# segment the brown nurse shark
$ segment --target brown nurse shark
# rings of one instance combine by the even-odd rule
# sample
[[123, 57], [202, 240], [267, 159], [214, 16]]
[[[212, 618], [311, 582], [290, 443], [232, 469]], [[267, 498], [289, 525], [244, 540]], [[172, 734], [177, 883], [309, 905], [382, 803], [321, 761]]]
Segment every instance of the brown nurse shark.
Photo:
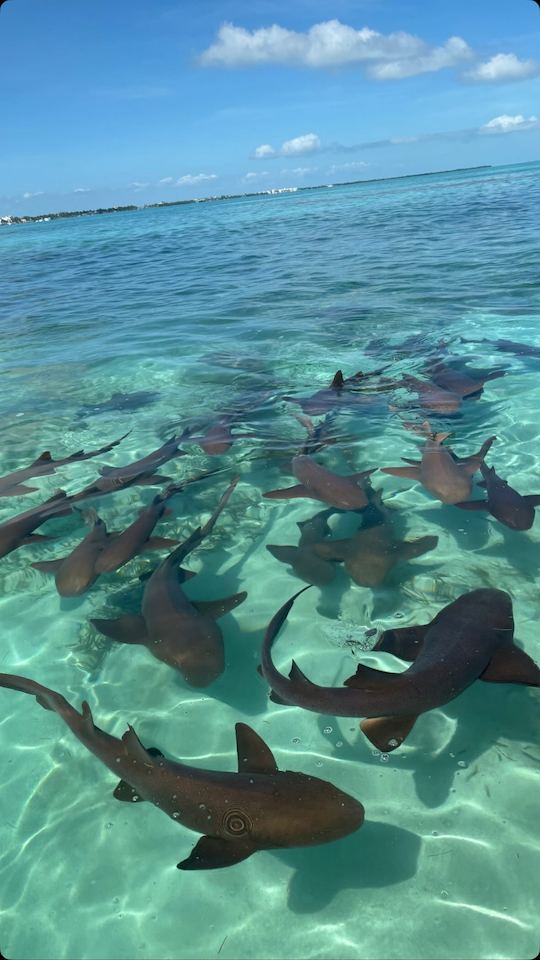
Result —
[[263, 493], [264, 498], [277, 499], [310, 498], [319, 500], [338, 509], [351, 510], [364, 509], [368, 504], [368, 497], [363, 487], [356, 482], [364, 480], [373, 473], [374, 469], [364, 471], [347, 476], [341, 476], [332, 472], [318, 464], [308, 455], [298, 455], [292, 459], [292, 471], [299, 483], [288, 488], [274, 490]]
[[411, 560], [420, 556], [437, 546], [438, 536], [426, 536], [410, 541], [398, 539], [392, 524], [392, 513], [383, 503], [379, 491], [374, 491], [371, 500], [370, 505], [376, 509], [374, 522], [365, 517], [362, 525], [352, 538], [315, 543], [311, 549], [316, 556], [327, 561], [343, 561], [345, 569], [349, 575], [358, 585], [372, 588], [380, 585], [398, 562]]
[[181, 584], [194, 575], [178, 566], [182, 561], [211, 531], [237, 483], [237, 478], [230, 485], [221, 498], [215, 511], [205, 525], [198, 528], [166, 558], [159, 565], [146, 582], [140, 615], [125, 615], [117, 619], [92, 619], [91, 623], [103, 634], [119, 642], [144, 645], [157, 658], [182, 673], [188, 684], [195, 687], [206, 687], [220, 676], [224, 669], [224, 648], [222, 634], [215, 620], [233, 609], [245, 600], [247, 594], [243, 592], [221, 600], [207, 601], [190, 601], [184, 593]]
[[411, 730], [419, 714], [441, 706], [453, 699], [477, 679], [540, 686], [540, 669], [525, 652], [513, 644], [512, 600], [507, 593], [494, 589], [479, 589], [463, 595], [442, 609], [430, 624], [386, 632], [375, 647], [414, 661], [404, 673], [387, 673], [361, 665], [341, 688], [319, 686], [308, 679], [293, 660], [289, 678], [282, 675], [274, 665], [271, 654], [272, 645], [296, 598], [310, 587], [305, 587], [280, 608], [268, 626], [262, 647], [261, 672], [271, 687], [275, 701], [334, 716], [365, 717], [360, 728], [379, 750], [387, 752], [399, 746]]
[[310, 519], [297, 524], [300, 530], [300, 538], [297, 546], [268, 544], [266, 548], [275, 558], [282, 562], [290, 565], [299, 578], [310, 584], [322, 586], [331, 582], [335, 576], [335, 566], [318, 556], [313, 548], [315, 544], [320, 545], [320, 541], [331, 532], [327, 519], [335, 512], [331, 509], [320, 512]]
[[17, 496], [36, 491], [37, 487], [26, 486], [25, 481], [32, 478], [54, 474], [57, 468], [64, 465], [89, 459], [110, 451], [129, 435], [127, 434], [97, 450], [87, 452], [80, 450], [66, 457], [54, 460], [49, 451], [45, 451], [31, 464], [27, 467], [18, 469], [10, 474], [0, 478], [0, 497]]
[[85, 520], [92, 524], [91, 529], [87, 535], [66, 557], [32, 563], [31, 566], [41, 572], [54, 575], [56, 588], [60, 596], [67, 597], [78, 596], [85, 592], [97, 578], [96, 561], [107, 540], [107, 532], [105, 524], [97, 514], [95, 510], [91, 509], [86, 512]]
[[416, 432], [420, 432], [427, 438], [423, 448], [421, 462], [403, 458], [410, 466], [381, 468], [382, 472], [395, 476], [417, 480], [438, 499], [447, 504], [456, 504], [470, 495], [472, 488], [472, 477], [479, 468], [496, 437], [492, 436], [485, 441], [477, 453], [465, 458], [459, 458], [447, 447], [441, 446], [450, 433], [431, 433], [429, 422], [425, 421], [421, 428], [413, 428]]
[[259, 850], [311, 846], [340, 839], [360, 828], [364, 818], [364, 809], [361, 803], [327, 782], [305, 774], [288, 771], [280, 772], [270, 748], [251, 728], [242, 723], [236, 724], [238, 773], [202, 769], [167, 759], [155, 748], [145, 749], [131, 725], [120, 740], [95, 726], [89, 704], [83, 701], [81, 714], [59, 693], [27, 678], [0, 673], [0, 686], [33, 695], [41, 706], [58, 714], [75, 735], [120, 781], [114, 792], [116, 799], [131, 803], [149, 801], [178, 823], [203, 835], [186, 859], [176, 865], [183, 870], [213, 869], [237, 864]]
[[488, 382], [506, 375], [506, 370], [495, 370], [482, 377], [471, 375], [465, 370], [459, 371], [447, 365], [438, 359], [428, 366], [427, 371], [430, 378], [437, 386], [454, 393], [463, 398], [482, 393], [484, 385]]
[[49, 539], [47, 536], [33, 533], [34, 530], [49, 519], [69, 514], [72, 510], [71, 501], [64, 491], [59, 491], [46, 501], [33, 507], [21, 514], [11, 517], [0, 525], [0, 559], [22, 545]]
[[540, 506], [540, 495], [521, 495], [504, 480], [498, 476], [494, 468], [482, 463], [480, 468], [484, 481], [478, 485], [486, 487], [487, 500], [479, 500], [460, 502], [455, 505], [461, 508], [472, 511], [486, 510], [493, 516], [506, 526], [514, 530], [525, 531], [532, 527], [535, 517], [535, 507]]

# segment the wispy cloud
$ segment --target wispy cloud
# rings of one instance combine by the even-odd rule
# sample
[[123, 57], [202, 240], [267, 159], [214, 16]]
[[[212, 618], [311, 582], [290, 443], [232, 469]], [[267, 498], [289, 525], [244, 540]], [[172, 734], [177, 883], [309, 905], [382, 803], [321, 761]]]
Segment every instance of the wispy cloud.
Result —
[[149, 186], [149, 182], [145, 182], [133, 181], [129, 186], [137, 192], [145, 189]]
[[441, 47], [434, 47], [420, 38], [405, 32], [384, 34], [366, 27], [358, 30], [334, 19], [315, 24], [305, 32], [289, 30], [276, 24], [251, 31], [228, 22], [222, 25], [213, 44], [199, 56], [199, 64], [206, 67], [248, 67], [260, 65], [279, 64], [319, 68], [326, 68], [357, 64], [368, 64], [368, 74], [376, 80], [398, 79], [458, 65], [473, 56], [473, 52], [461, 37], [450, 37]]
[[506, 134], [514, 132], [528, 130], [540, 126], [540, 119], [534, 115], [527, 118], [520, 114], [515, 116], [505, 115], [501, 115], [492, 119], [481, 127], [479, 132], [482, 134]]
[[332, 174], [336, 173], [353, 172], [360, 169], [365, 168], [370, 165], [364, 161], [351, 161], [338, 164], [334, 164], [329, 167], [328, 172]]
[[159, 180], [159, 184], [162, 185], [170, 185], [174, 183], [175, 181], [174, 177], [169, 176], [163, 178]]
[[299, 167], [291, 169], [286, 168], [281, 171], [281, 175], [303, 177], [310, 173], [317, 171], [318, 167]]
[[207, 181], [215, 180], [218, 176], [215, 173], [209, 174], [200, 173], [195, 175], [191, 174], [184, 175], [176, 180], [176, 185], [179, 186], [192, 185]]
[[531, 59], [521, 60], [513, 53], [506, 54], [499, 53], [465, 73], [465, 78], [481, 82], [503, 82], [523, 80], [540, 74], [540, 63]]
[[321, 148], [321, 142], [319, 136], [314, 133], [309, 133], [294, 138], [284, 142], [280, 148], [276, 149], [269, 144], [263, 144], [257, 147], [254, 152], [255, 159], [266, 159], [280, 157], [286, 157], [303, 155], [318, 152]]
[[251, 171], [246, 174], [243, 179], [246, 181], [252, 181], [265, 178], [269, 176], [271, 172], [263, 170], [259, 172]]
[[30, 192], [28, 191], [23, 193], [23, 199], [31, 199], [39, 196], [44, 195], [44, 191], [40, 191]]
[[90, 188], [83, 188], [79, 187], [81, 188], [75, 188], [73, 191], [73, 193], [86, 193], [90, 192]]

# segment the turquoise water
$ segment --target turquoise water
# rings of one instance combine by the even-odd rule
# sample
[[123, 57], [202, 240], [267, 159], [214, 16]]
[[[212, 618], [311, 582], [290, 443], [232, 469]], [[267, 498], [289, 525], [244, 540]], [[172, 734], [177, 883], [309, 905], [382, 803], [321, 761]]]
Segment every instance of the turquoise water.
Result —
[[[481, 370], [508, 369], [451, 421], [432, 415], [434, 428], [451, 431], [457, 454], [472, 454], [488, 435], [498, 436], [487, 460], [522, 493], [540, 493], [540, 360], [498, 352], [493, 345], [460, 343], [459, 336], [540, 343], [540, 163], [254, 198], [3, 228], [0, 233], [2, 268], [0, 476], [26, 464], [47, 448], [57, 457], [102, 445], [131, 430], [120, 446], [102, 458], [71, 465], [34, 482], [40, 493], [0, 500], [0, 522], [62, 489], [73, 494], [94, 479], [98, 467], [143, 457], [184, 425], [211, 419], [236, 400], [247, 408], [238, 431], [259, 435], [238, 440], [226, 455], [210, 458], [196, 445], [160, 472], [179, 479], [213, 467], [219, 472], [171, 501], [173, 515], [161, 521], [156, 534], [182, 538], [208, 516], [232, 476], [240, 483], [212, 534], [185, 564], [200, 574], [185, 588], [190, 597], [215, 598], [247, 589], [248, 599], [221, 622], [227, 653], [226, 673], [211, 687], [198, 692], [141, 647], [117, 645], [95, 633], [88, 619], [140, 608], [140, 573], [152, 568], [156, 554], [144, 554], [75, 599], [63, 599], [31, 562], [66, 555], [87, 531], [80, 517], [61, 518], [43, 528], [56, 539], [23, 547], [0, 560], [1, 671], [25, 675], [62, 692], [76, 705], [88, 698], [98, 725], [117, 736], [132, 722], [143, 741], [196, 766], [235, 770], [234, 723], [246, 721], [269, 743], [280, 768], [302, 771], [332, 782], [365, 804], [366, 824], [348, 838], [326, 846], [259, 853], [229, 870], [188, 873], [175, 869], [199, 838], [149, 805], [129, 807], [113, 799], [114, 778], [54, 716], [29, 697], [0, 689], [0, 740], [4, 768], [0, 789], [0, 950], [12, 960], [47, 958], [349, 958], [402, 960], [533, 957], [540, 943], [536, 888], [540, 854], [537, 830], [540, 768], [538, 689], [476, 683], [448, 705], [421, 716], [404, 745], [387, 757], [371, 747], [356, 723], [273, 704], [256, 670], [263, 630], [275, 610], [303, 584], [264, 545], [297, 543], [298, 523], [322, 509], [315, 500], [268, 501], [260, 493], [293, 483], [275, 437], [299, 448], [305, 435], [284, 395], [306, 396], [329, 383], [338, 366], [348, 375], [391, 362], [391, 374], [421, 373], [426, 353], [444, 337], [450, 354]], [[293, 655], [311, 679], [340, 685], [374, 642], [368, 631], [428, 621], [443, 605], [480, 585], [506, 589], [513, 597], [517, 640], [538, 663], [539, 520], [526, 534], [513, 532], [488, 515], [465, 513], [431, 498], [418, 484], [376, 472], [372, 477], [408, 538], [437, 534], [439, 546], [413, 562], [398, 566], [387, 583], [373, 591], [356, 585], [341, 570], [331, 586], [311, 589], [298, 600], [275, 646], [275, 662], [286, 673]], [[400, 391], [378, 395], [362, 409], [341, 409], [336, 420], [347, 441], [321, 451], [317, 460], [340, 474], [394, 464], [417, 453], [419, 443], [388, 408], [388, 399], [401, 406], [415, 397]], [[111, 530], [128, 525], [159, 488], [134, 487], [93, 502]], [[94, 413], [84, 408], [136, 390], [156, 393], [132, 408]], [[403, 662], [375, 653], [369, 663], [396, 670]], [[329, 522], [339, 534], [342, 517]]]

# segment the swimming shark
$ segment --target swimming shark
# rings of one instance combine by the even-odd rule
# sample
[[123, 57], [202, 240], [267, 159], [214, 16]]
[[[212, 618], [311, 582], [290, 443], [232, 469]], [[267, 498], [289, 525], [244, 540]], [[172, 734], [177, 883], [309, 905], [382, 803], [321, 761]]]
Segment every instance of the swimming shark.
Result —
[[485, 384], [506, 374], [506, 370], [495, 370], [482, 377], [470, 376], [466, 370], [459, 371], [447, 365], [438, 359], [428, 366], [427, 372], [433, 382], [438, 386], [463, 398], [473, 395], [482, 393]]
[[478, 589], [462, 595], [442, 609], [429, 624], [386, 632], [374, 649], [383, 650], [414, 662], [404, 673], [387, 673], [360, 664], [355, 674], [346, 680], [342, 688], [319, 686], [307, 678], [294, 661], [287, 678], [278, 671], [272, 660], [272, 645], [296, 598], [311, 587], [305, 587], [284, 604], [271, 620], [264, 637], [260, 671], [272, 689], [271, 699], [279, 703], [296, 705], [312, 711], [333, 716], [364, 717], [360, 729], [380, 751], [388, 752], [399, 746], [411, 730], [419, 714], [442, 706], [458, 695], [477, 679], [489, 681], [540, 686], [540, 669], [525, 652], [513, 644], [512, 600], [508, 594], [496, 589]]
[[97, 514], [94, 509], [87, 511], [85, 519], [92, 525], [88, 534], [66, 557], [45, 561], [35, 562], [30, 565], [41, 572], [54, 575], [56, 588], [60, 596], [67, 597], [78, 596], [85, 592], [97, 578], [96, 561], [107, 540], [107, 530], [104, 522]]
[[0, 497], [18, 496], [38, 490], [39, 488], [25, 485], [25, 481], [31, 478], [54, 474], [57, 468], [64, 465], [89, 459], [110, 451], [129, 435], [127, 434], [97, 450], [87, 452], [80, 450], [66, 457], [54, 460], [49, 451], [45, 451], [31, 464], [27, 467], [21, 468], [4, 477], [0, 478]]
[[264, 498], [275, 499], [289, 499], [306, 497], [319, 500], [338, 509], [353, 510], [364, 509], [368, 504], [368, 498], [364, 489], [357, 481], [365, 480], [373, 473], [375, 468], [355, 473], [349, 476], [341, 476], [332, 472], [318, 464], [308, 455], [298, 455], [292, 459], [292, 471], [299, 483], [288, 488], [274, 490], [263, 493]]
[[410, 541], [405, 541], [398, 538], [392, 525], [392, 513], [383, 503], [379, 491], [373, 491], [373, 503], [377, 508], [376, 519], [374, 523], [363, 517], [363, 524], [352, 538], [333, 540], [313, 544], [311, 549], [316, 556], [327, 561], [343, 561], [345, 569], [349, 575], [358, 585], [372, 588], [381, 585], [397, 562], [410, 560], [420, 556], [437, 546], [438, 536], [426, 536]]
[[184, 593], [181, 584], [195, 574], [178, 566], [185, 558], [211, 531], [238, 482], [238, 477], [230, 485], [221, 498], [215, 511], [205, 525], [198, 528], [166, 558], [159, 565], [146, 582], [140, 615], [125, 615], [117, 619], [94, 619], [90, 621], [100, 632], [118, 642], [145, 645], [152, 655], [182, 673], [187, 683], [194, 687], [206, 687], [220, 676], [224, 669], [224, 650], [222, 634], [215, 620], [233, 609], [245, 600], [247, 593], [243, 592], [221, 600], [207, 601], [190, 601]]
[[185, 430], [180, 437], [172, 436], [162, 446], [143, 458], [121, 467], [104, 466], [99, 472], [100, 476], [87, 487], [71, 497], [72, 502], [78, 502], [94, 496], [98, 496], [118, 491], [134, 485], [154, 485], [171, 480], [171, 478], [157, 474], [156, 470], [171, 459], [187, 455], [186, 451], [179, 449], [179, 445], [189, 434], [189, 430]]
[[322, 539], [330, 533], [328, 518], [335, 512], [330, 509], [320, 512], [308, 520], [296, 523], [300, 530], [300, 538], [297, 546], [267, 544], [266, 548], [275, 558], [282, 562], [290, 565], [299, 578], [310, 584], [321, 586], [328, 584], [335, 578], [335, 566], [316, 554], [313, 544], [319, 544]]
[[64, 491], [59, 491], [46, 501], [33, 507], [27, 511], [12, 517], [0, 524], [0, 559], [20, 546], [49, 539], [46, 535], [32, 533], [34, 530], [49, 519], [69, 514], [72, 510], [71, 500]]
[[456, 392], [441, 387], [430, 381], [424, 381], [409, 375], [405, 375], [402, 379], [401, 385], [418, 394], [420, 399], [420, 406], [425, 410], [445, 415], [453, 415], [461, 410], [462, 402], [461, 396]]
[[238, 773], [202, 769], [165, 758], [157, 748], [145, 749], [131, 724], [120, 740], [96, 727], [88, 702], [83, 701], [80, 713], [59, 693], [30, 679], [10, 674], [0, 674], [0, 686], [33, 695], [41, 706], [57, 713], [75, 735], [120, 781], [114, 791], [115, 799], [131, 803], [149, 801], [177, 823], [203, 835], [187, 858], [176, 865], [182, 870], [213, 869], [235, 865], [260, 850], [310, 846], [335, 841], [361, 828], [364, 818], [364, 809], [361, 803], [328, 782], [305, 774], [288, 771], [280, 772], [270, 748], [254, 730], [242, 723], [236, 723]]
[[382, 472], [390, 475], [417, 480], [438, 499], [447, 504], [455, 504], [464, 500], [470, 495], [472, 488], [472, 477], [479, 468], [496, 437], [492, 436], [485, 441], [477, 453], [465, 458], [459, 458], [447, 447], [442, 446], [443, 441], [449, 437], [451, 433], [432, 433], [429, 422], [425, 421], [421, 427], [410, 426], [409, 428], [427, 437], [422, 452], [422, 461], [417, 461], [403, 458], [410, 466], [381, 468]]
[[468, 511], [478, 511], [485, 510], [506, 526], [514, 530], [523, 531], [530, 529], [535, 521], [535, 507], [540, 506], [540, 495], [521, 495], [496, 473], [495, 468], [487, 466], [483, 461], [480, 468], [484, 480], [478, 485], [486, 488], [487, 500], [479, 500], [459, 502], [455, 505]]

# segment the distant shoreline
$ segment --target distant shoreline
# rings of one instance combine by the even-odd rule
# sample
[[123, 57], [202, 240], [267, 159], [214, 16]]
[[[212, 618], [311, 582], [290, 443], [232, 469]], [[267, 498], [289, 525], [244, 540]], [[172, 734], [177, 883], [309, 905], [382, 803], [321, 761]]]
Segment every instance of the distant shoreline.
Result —
[[410, 179], [422, 177], [438, 176], [442, 174], [466, 172], [493, 168], [493, 164], [485, 164], [469, 167], [464, 167], [388, 177], [375, 178], [347, 181], [309, 186], [299, 186], [275, 188], [238, 194], [226, 194], [208, 197], [169, 201], [159, 201], [138, 206], [134, 204], [75, 211], [62, 211], [30, 216], [17, 215], [0, 217], [0, 226], [8, 226], [28, 223], [45, 222], [59, 219], [117, 213], [218, 201], [242, 199], [254, 197], [271, 196], [345, 186]]

